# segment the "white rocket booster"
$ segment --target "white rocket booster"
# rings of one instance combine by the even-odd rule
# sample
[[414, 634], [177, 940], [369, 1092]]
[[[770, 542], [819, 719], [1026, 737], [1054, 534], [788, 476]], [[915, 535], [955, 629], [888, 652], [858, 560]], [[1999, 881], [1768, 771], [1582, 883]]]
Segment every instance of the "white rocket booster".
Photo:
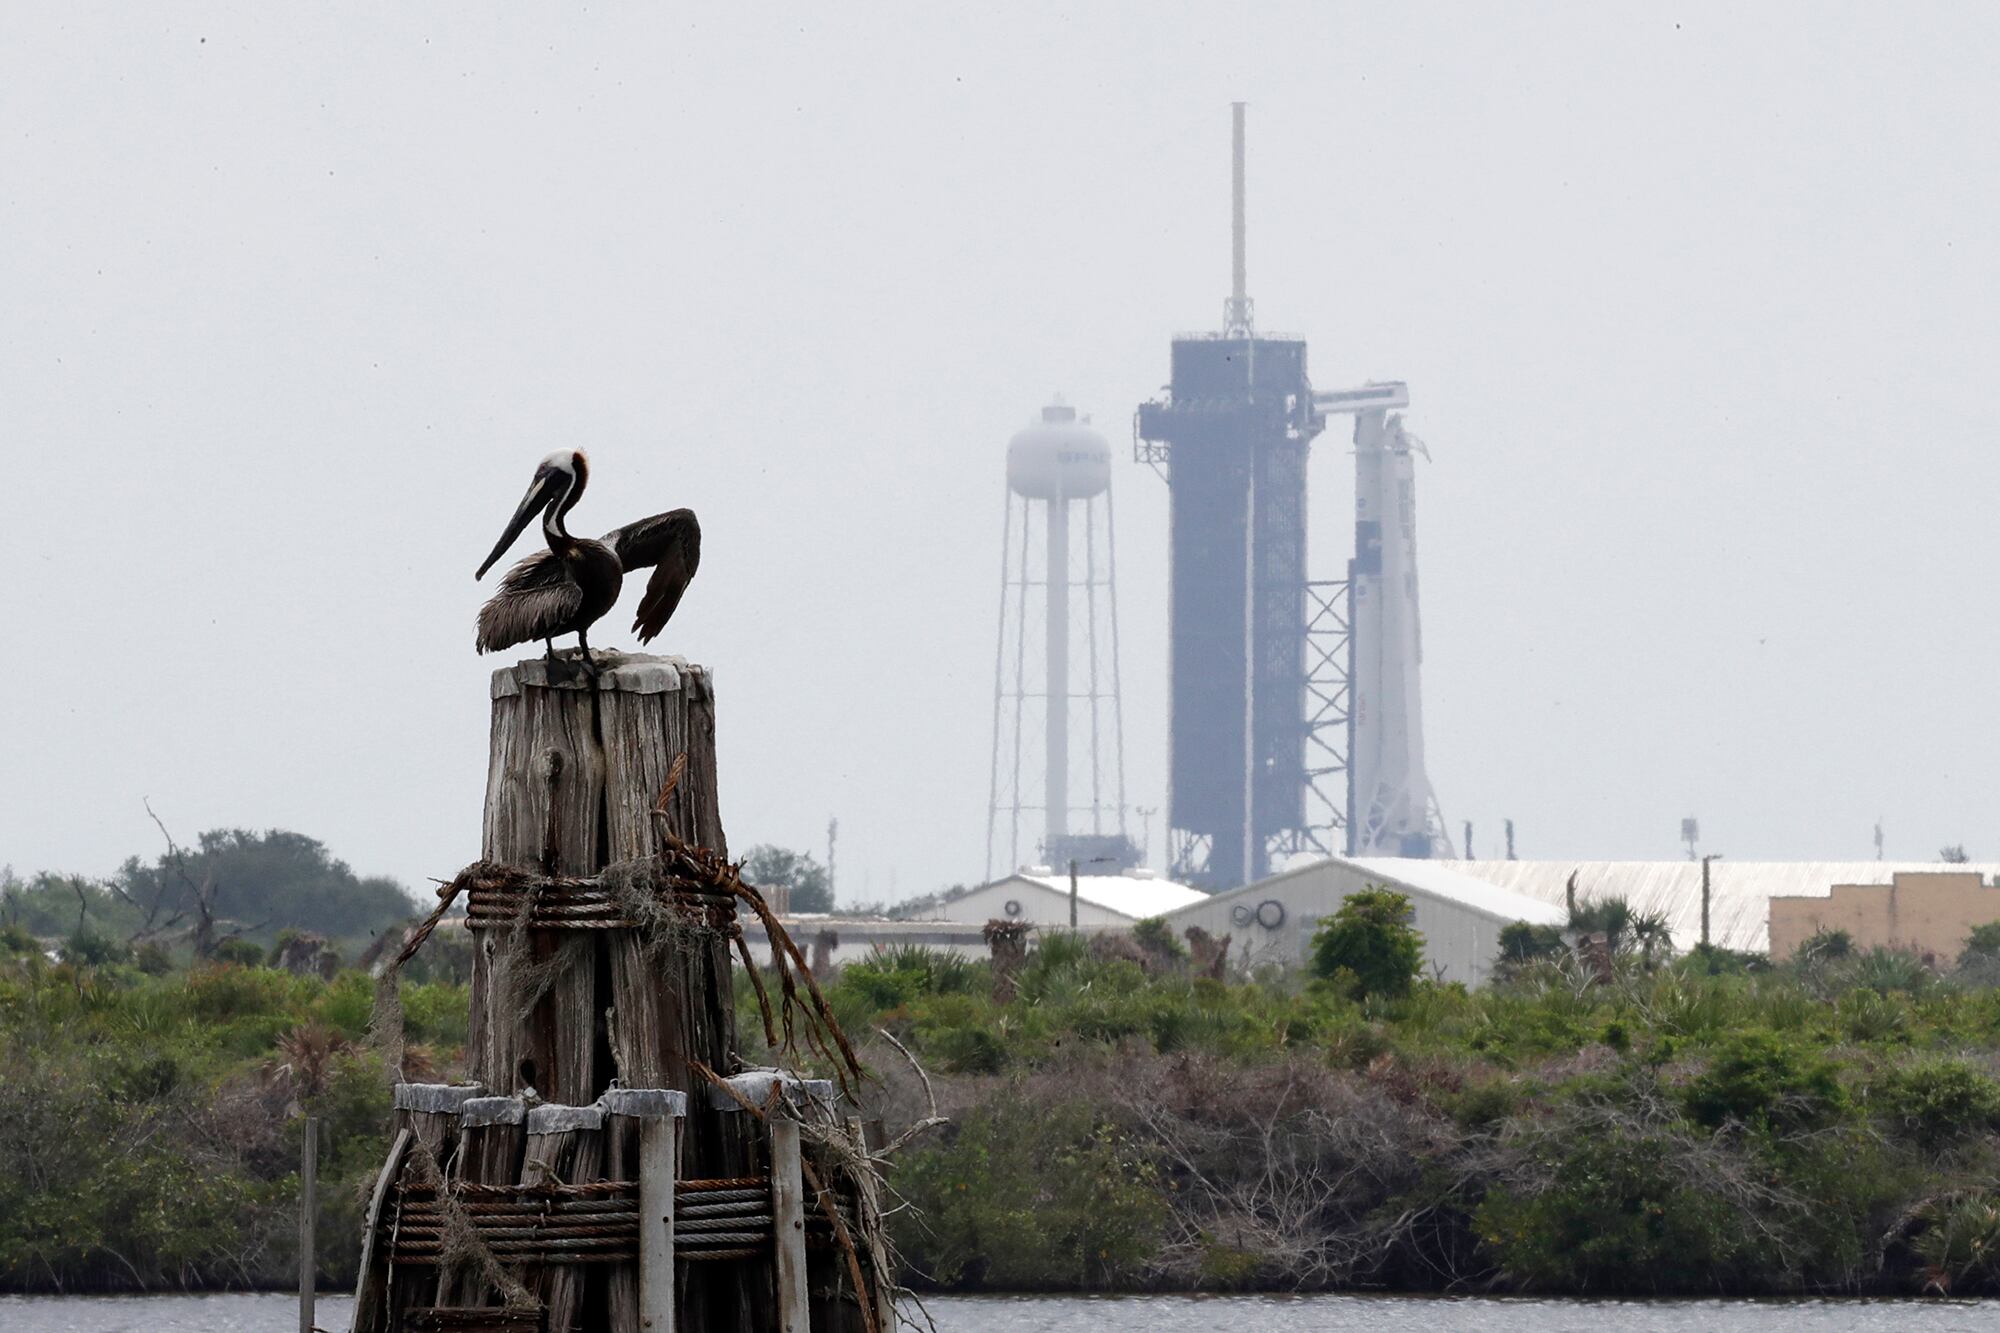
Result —
[[1400, 383], [1314, 396], [1322, 413], [1350, 412], [1355, 415], [1356, 539], [1349, 575], [1351, 637], [1348, 837], [1351, 856], [1426, 857], [1449, 849], [1425, 766], [1420, 681], [1422, 651], [1416, 562], [1414, 456], [1422, 447], [1388, 409], [1407, 405], [1407, 390]]

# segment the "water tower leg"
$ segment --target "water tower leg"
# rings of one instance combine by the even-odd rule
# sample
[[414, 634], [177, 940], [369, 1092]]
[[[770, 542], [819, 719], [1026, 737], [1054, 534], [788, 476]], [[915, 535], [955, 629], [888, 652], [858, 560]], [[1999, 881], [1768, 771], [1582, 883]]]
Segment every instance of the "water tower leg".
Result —
[[1045, 742], [1046, 768], [1045, 792], [1046, 826], [1044, 857], [1052, 860], [1060, 855], [1061, 840], [1068, 834], [1068, 632], [1069, 626], [1068, 501], [1059, 493], [1047, 502], [1046, 580], [1047, 622], [1045, 636], [1046, 657]]

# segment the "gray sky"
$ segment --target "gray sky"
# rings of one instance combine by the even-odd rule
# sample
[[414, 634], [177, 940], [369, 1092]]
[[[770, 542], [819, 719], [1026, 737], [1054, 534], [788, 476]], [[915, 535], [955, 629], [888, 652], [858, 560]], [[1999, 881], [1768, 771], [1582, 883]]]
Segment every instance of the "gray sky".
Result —
[[[1471, 817], [1487, 852], [1510, 815], [1527, 856], [1671, 857], [1684, 813], [1732, 858], [1865, 857], [1880, 814], [1892, 856], [2000, 852], [1990, 772], [2000, 634], [1983, 602], [1996, 558], [2000, 239], [1994, 91], [2000, 15], [1988, 7], [1229, 5], [666, 7], [397, 5], [371, 9], [195, 4], [0, 6], [0, 461], [8, 484], [0, 606], [13, 682], [0, 696], [0, 862], [99, 873], [158, 844], [142, 796], [183, 836], [220, 824], [305, 830], [368, 873], [445, 877], [477, 853], [490, 661], [470, 650], [478, 564], [545, 451], [581, 445], [596, 466], [575, 526], [590, 533], [681, 503], [702, 513], [706, 563], [660, 647], [710, 663], [720, 689], [724, 814], [733, 839], [822, 848], [827, 815], [840, 815], [843, 898], [908, 896], [981, 870], [1004, 441], [1057, 388], [1123, 444], [1132, 407], [1165, 381], [1170, 333], [1216, 325], [1228, 282], [1227, 102], [1251, 102], [1251, 287], [1262, 327], [1307, 335], [1318, 385], [1406, 377], [1431, 454], [1419, 498], [1431, 769], [1452, 830]], [[1131, 790], [1157, 804], [1164, 784], [1165, 486], [1121, 461], [1118, 487]], [[1316, 454], [1315, 558], [1326, 575], [1345, 562], [1352, 495], [1342, 438]]]

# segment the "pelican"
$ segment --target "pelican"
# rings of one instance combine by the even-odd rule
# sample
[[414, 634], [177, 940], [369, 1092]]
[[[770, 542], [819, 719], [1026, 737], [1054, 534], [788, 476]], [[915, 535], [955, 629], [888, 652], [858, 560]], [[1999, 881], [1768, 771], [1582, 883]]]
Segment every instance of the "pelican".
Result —
[[482, 579], [539, 513], [548, 550], [532, 552], [508, 570], [495, 594], [479, 611], [476, 648], [483, 654], [541, 638], [547, 643], [549, 662], [555, 663], [554, 637], [576, 632], [586, 671], [595, 672], [586, 631], [615, 605], [626, 571], [654, 567], [632, 625], [642, 644], [651, 641], [669, 621], [699, 564], [700, 528], [692, 509], [676, 509], [614, 529], [597, 540], [571, 536], [564, 521], [586, 488], [589, 472], [586, 455], [581, 450], [560, 450], [542, 459], [532, 482], [499, 541], [474, 576]]

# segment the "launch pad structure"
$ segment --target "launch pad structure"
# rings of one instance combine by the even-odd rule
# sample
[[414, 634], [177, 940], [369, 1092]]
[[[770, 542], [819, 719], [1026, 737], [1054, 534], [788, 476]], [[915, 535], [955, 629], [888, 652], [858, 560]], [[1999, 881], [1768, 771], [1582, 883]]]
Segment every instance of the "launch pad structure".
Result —
[[[1261, 880], [1279, 858], [1308, 854], [1424, 856], [1450, 848], [1424, 766], [1419, 681], [1421, 655], [1415, 562], [1413, 450], [1422, 451], [1393, 412], [1409, 405], [1407, 387], [1398, 381], [1327, 393], [1312, 389], [1303, 338], [1257, 333], [1246, 281], [1244, 105], [1232, 108], [1232, 285], [1221, 332], [1176, 335], [1167, 397], [1140, 405], [1134, 420], [1134, 457], [1166, 477], [1171, 495], [1171, 675], [1169, 872], [1176, 881], [1217, 889]], [[1308, 571], [1308, 462], [1311, 442], [1339, 416], [1353, 416], [1356, 465], [1356, 546], [1344, 579], [1314, 580]]]

